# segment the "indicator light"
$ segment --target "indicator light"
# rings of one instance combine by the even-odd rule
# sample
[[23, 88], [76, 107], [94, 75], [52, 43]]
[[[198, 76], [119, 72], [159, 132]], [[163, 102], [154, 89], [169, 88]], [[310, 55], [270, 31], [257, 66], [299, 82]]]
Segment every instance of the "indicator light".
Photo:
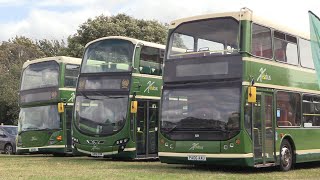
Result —
[[238, 145], [241, 143], [240, 139], [238, 139], [234, 142]]
[[62, 136], [60, 136], [62, 135], [58, 136], [55, 138], [59, 141], [63, 140], [62, 139]]

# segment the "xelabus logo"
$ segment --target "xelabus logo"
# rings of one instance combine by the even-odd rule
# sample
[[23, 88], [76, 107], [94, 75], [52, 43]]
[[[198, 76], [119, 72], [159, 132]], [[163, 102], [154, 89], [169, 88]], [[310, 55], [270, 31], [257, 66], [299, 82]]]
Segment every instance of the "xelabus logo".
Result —
[[155, 82], [149, 81], [148, 81], [147, 85], [148, 85], [144, 91], [145, 92], [150, 93], [150, 89], [152, 91], [158, 91], [158, 87], [154, 86]]
[[188, 150], [203, 150], [204, 147], [199, 145], [199, 143], [193, 143], [190, 149]]
[[259, 73], [260, 71], [260, 74], [257, 79], [258, 82], [262, 82], [262, 80], [266, 80], [270, 81], [271, 80], [271, 76], [267, 74], [266, 70], [267, 72], [267, 69], [265, 68], [260, 68]]

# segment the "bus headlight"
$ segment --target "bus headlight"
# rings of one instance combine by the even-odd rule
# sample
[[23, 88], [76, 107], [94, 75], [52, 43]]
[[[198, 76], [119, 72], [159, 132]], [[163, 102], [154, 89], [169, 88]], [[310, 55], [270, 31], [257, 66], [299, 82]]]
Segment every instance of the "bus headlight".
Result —
[[72, 139], [73, 143], [77, 143], [80, 144], [79, 139], [74, 137], [72, 137]]
[[114, 145], [121, 145], [126, 144], [129, 140], [129, 138], [123, 138], [125, 139], [120, 139], [116, 141], [115, 141]]
[[53, 139], [50, 139], [49, 142], [50, 145], [52, 145], [56, 143], [57, 142]]

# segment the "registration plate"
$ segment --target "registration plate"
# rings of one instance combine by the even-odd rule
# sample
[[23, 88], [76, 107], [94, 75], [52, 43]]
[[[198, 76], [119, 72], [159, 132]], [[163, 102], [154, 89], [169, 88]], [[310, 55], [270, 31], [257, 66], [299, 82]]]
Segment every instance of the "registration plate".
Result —
[[206, 156], [202, 155], [189, 155], [188, 158], [189, 161], [206, 161]]
[[29, 152], [37, 152], [38, 150], [38, 148], [31, 148], [30, 147]]
[[91, 156], [96, 157], [103, 157], [103, 153], [93, 152], [91, 152]]

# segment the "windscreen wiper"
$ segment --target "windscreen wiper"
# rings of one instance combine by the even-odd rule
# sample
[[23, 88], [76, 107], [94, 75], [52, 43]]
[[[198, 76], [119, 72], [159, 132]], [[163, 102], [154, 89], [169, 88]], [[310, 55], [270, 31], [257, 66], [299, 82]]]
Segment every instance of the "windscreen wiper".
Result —
[[172, 132], [172, 131], [177, 129], [177, 125], [174, 126], [170, 128], [166, 128], [162, 130], [166, 133], [168, 133]]
[[86, 95], [84, 94], [86, 93], [80, 92], [77, 92], [82, 95], [80, 96], [84, 96], [86, 99], [93, 100], [102, 100], [100, 99], [91, 98]]
[[40, 130], [37, 128], [24, 128], [24, 130], [22, 131], [29, 130]]
[[83, 95], [86, 99], [90, 99], [88, 96], [83, 93], [79, 91], [78, 92], [82, 97]]
[[111, 95], [107, 95], [97, 92], [94, 93], [98, 95], [99, 95], [99, 96], [111, 98], [113, 99], [124, 98], [124, 96]]
[[218, 128], [200, 128], [198, 129], [204, 130], [213, 131], [224, 132], [225, 133], [230, 131], [224, 129]]

